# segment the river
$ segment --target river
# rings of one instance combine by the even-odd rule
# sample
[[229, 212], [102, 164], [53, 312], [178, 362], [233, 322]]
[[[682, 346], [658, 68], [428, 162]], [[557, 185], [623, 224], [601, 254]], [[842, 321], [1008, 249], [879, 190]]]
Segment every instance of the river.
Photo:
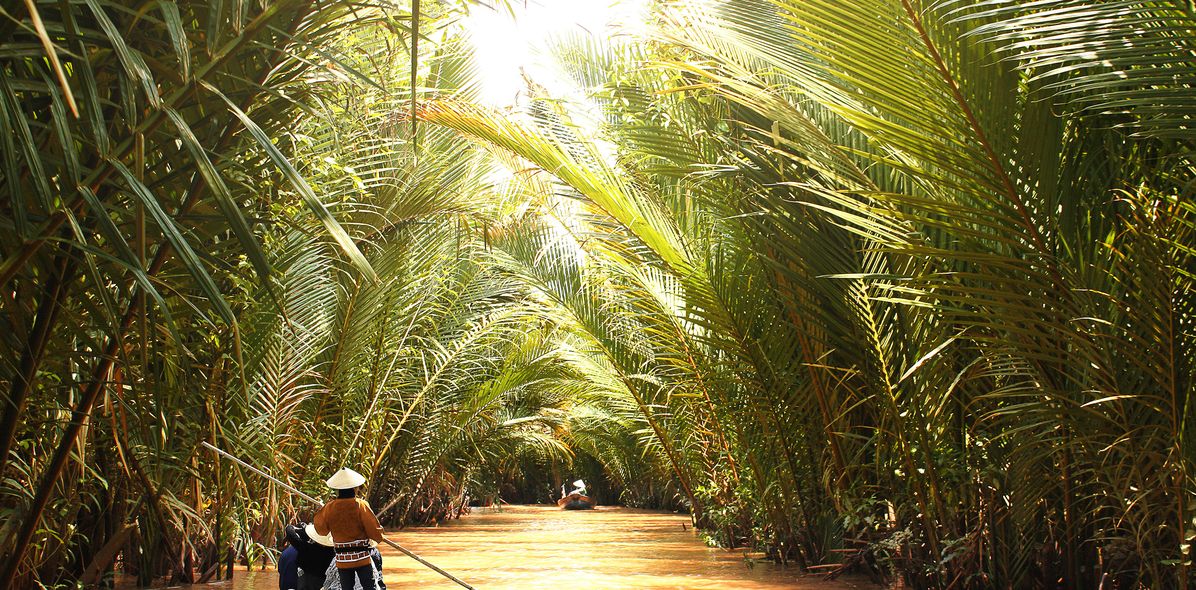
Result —
[[[553, 506], [506, 506], [500, 511], [482, 510], [437, 527], [412, 528], [388, 533], [388, 537], [481, 590], [653, 590], [678, 589], [711, 590], [719, 589], [770, 590], [784, 589], [833, 590], [876, 588], [863, 581], [843, 580], [828, 582], [817, 576], [802, 576], [795, 567], [785, 568], [766, 562], [748, 563], [742, 552], [708, 548], [689, 526], [689, 516], [616, 507], [601, 507], [592, 511], [563, 511]], [[388, 546], [383, 548], [385, 580], [389, 590], [412, 588], [461, 588]], [[238, 572], [232, 583], [207, 584], [205, 590], [277, 590], [277, 575], [274, 571]]]

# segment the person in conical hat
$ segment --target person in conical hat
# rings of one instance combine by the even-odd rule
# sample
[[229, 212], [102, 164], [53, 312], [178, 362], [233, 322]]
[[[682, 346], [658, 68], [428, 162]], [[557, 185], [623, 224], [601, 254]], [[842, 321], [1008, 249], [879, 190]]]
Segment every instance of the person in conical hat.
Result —
[[338, 497], [325, 504], [316, 514], [312, 523], [318, 535], [331, 535], [335, 552], [335, 560], [342, 590], [350, 590], [354, 588], [355, 579], [360, 582], [363, 590], [374, 590], [378, 587], [375, 577], [372, 556], [374, 544], [384, 542], [383, 530], [369, 504], [363, 499], [356, 497], [356, 489], [365, 483], [365, 476], [345, 466], [327, 480], [327, 486], [338, 491]]

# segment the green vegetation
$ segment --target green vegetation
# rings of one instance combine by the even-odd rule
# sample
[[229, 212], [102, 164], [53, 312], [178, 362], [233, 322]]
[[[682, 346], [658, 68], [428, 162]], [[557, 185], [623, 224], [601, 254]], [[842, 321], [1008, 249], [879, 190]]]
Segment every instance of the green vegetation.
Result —
[[473, 2], [159, 1], [141, 4], [4, 0], [0, 5], [0, 387], [0, 584], [61, 586], [102, 581], [116, 560], [141, 581], [207, 579], [228, 560], [262, 557], [288, 517], [308, 509], [277, 488], [200, 449], [201, 440], [231, 450], [312, 494], [334, 467], [351, 463], [369, 476], [369, 499], [390, 524], [431, 522], [504, 488], [530, 489], [570, 470], [598, 469], [628, 504], [686, 509], [723, 546], [752, 546], [799, 567], [843, 563], [924, 588], [1185, 587], [1196, 581], [1196, 442], [1190, 400], [1194, 368], [1196, 12], [1190, 1], [699, 0], [656, 3], [643, 39], [561, 39], [557, 53], [595, 107], [565, 102], [534, 88], [525, 112], [494, 112], [476, 104], [471, 52], [453, 23]]

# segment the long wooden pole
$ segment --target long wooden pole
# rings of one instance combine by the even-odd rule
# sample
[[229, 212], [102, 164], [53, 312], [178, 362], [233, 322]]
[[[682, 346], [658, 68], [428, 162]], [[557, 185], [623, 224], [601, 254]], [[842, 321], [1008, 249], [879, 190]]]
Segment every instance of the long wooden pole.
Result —
[[[314, 504], [322, 504], [319, 500], [287, 484], [254, 466], [205, 441], [201, 441], [201, 445], [225, 457], [279, 485], [284, 489]], [[384, 538], [384, 542], [425, 566], [469, 590], [476, 590], [474, 587], [426, 560], [413, 552], [388, 539]]]

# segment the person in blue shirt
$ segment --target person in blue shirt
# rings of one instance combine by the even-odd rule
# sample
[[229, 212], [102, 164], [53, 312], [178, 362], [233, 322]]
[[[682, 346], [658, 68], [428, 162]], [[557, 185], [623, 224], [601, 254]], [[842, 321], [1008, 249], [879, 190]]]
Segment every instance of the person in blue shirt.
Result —
[[279, 577], [279, 590], [296, 590], [298, 587], [298, 550], [289, 543], [282, 553], [278, 561]]

